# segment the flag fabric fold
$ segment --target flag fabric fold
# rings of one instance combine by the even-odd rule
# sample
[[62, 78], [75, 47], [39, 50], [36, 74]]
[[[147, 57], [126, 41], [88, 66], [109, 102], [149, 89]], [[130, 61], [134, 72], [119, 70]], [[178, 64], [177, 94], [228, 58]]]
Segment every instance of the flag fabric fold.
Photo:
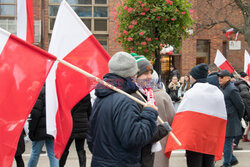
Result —
[[[49, 48], [49, 52], [57, 57], [62, 59], [86, 71], [99, 78], [102, 78], [108, 71], [108, 62], [110, 57], [93, 35], [88, 29], [66, 1], [62, 1], [59, 8], [54, 27]], [[71, 109], [96, 86], [97, 82], [61, 64], [57, 64], [55, 63], [46, 81], [46, 113], [47, 133], [53, 135], [55, 138], [55, 154], [57, 158], [60, 158], [66, 146], [72, 130], [72, 126]]]
[[0, 167], [11, 167], [12, 165], [18, 142], [26, 120], [36, 101], [41, 89], [52, 66], [56, 58], [43, 50], [24, 41], [4, 30], [0, 29], [0, 81], [0, 109], [0, 157]]
[[248, 52], [246, 51], [248, 50], [245, 50], [244, 57], [244, 72], [248, 74], [247, 75], [249, 76], [250, 79], [250, 56]]
[[216, 160], [221, 159], [224, 145], [226, 129], [227, 117], [226, 109], [224, 100], [224, 96], [220, 90], [215, 86], [211, 85], [207, 83], [196, 83], [191, 89], [186, 92], [175, 116], [173, 122], [172, 126], [173, 132], [178, 138], [182, 144], [180, 147], [173, 139], [169, 137], [166, 146], [165, 151], [165, 155], [169, 158], [172, 150], [181, 149], [202, 153], [207, 154], [214, 155]]
[[225, 69], [229, 71], [231, 74], [234, 70], [234, 69], [224, 56], [222, 54], [218, 49], [216, 55], [214, 62], [217, 66], [219, 68], [222, 70], [226, 70]]
[[17, 0], [17, 35], [18, 37], [31, 43], [34, 43], [34, 29], [33, 12], [33, 4], [32, 0]]

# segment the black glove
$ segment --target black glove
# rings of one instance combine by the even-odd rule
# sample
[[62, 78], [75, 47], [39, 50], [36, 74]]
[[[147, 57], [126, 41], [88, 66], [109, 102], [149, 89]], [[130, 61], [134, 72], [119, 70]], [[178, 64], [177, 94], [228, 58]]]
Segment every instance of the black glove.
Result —
[[168, 132], [172, 131], [172, 129], [168, 122], [164, 122], [162, 125]]

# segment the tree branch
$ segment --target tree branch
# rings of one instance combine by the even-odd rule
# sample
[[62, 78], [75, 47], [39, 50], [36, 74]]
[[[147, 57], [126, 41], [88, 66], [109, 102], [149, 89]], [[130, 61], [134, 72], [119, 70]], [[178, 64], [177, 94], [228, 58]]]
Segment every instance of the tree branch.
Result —
[[247, 11], [246, 10], [247, 8], [241, 0], [234, 0], [236, 4], [241, 10], [243, 13]]

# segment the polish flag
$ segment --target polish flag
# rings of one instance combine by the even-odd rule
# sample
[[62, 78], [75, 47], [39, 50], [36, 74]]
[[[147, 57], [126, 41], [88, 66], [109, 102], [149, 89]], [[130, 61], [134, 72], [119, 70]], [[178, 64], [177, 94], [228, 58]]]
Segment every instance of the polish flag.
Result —
[[[54, 27], [49, 48], [49, 52], [57, 57], [62, 59], [78, 67], [99, 78], [103, 78], [104, 74], [108, 73], [108, 62], [110, 57], [105, 50], [100, 44], [73, 10], [66, 1], [63, 0], [59, 8]], [[55, 154], [57, 158], [60, 158], [65, 148], [72, 131], [72, 126], [71, 109], [96, 86], [97, 82], [61, 64], [57, 64], [55, 63], [46, 81], [46, 113], [47, 133], [53, 135], [55, 138]]]
[[18, 142], [25, 123], [28, 116], [33, 107], [44, 84], [47, 76], [56, 58], [43, 50], [20, 39], [6, 31], [0, 28], [0, 93], [0, 138], [0, 167], [11, 167], [13, 162]]
[[245, 49], [244, 60], [244, 72], [248, 74], [247, 75], [249, 76], [250, 79], [250, 58], [249, 54]]
[[234, 30], [235, 29], [231, 28], [227, 30], [225, 34], [226, 38], [229, 39], [229, 38], [233, 33]]
[[31, 43], [34, 43], [34, 31], [33, 14], [33, 5], [32, 0], [17, 0], [17, 35], [18, 37]]
[[239, 32], [237, 32], [235, 37], [235, 41], [238, 41], [238, 38]]
[[231, 74], [234, 70], [234, 69], [222, 54], [218, 49], [216, 55], [214, 62], [217, 66], [219, 68], [222, 70], [226, 70], [225, 69], [229, 71]]
[[216, 86], [206, 83], [196, 83], [191, 89], [187, 91], [182, 100], [175, 115], [172, 125], [173, 132], [178, 138], [182, 144], [180, 147], [172, 138], [168, 138], [166, 145], [165, 151], [165, 155], [169, 158], [172, 151], [178, 149], [182, 149], [201, 153], [213, 155], [215, 156], [215, 161], [221, 159], [224, 145], [226, 131], [227, 117], [225, 102], [223, 93]]

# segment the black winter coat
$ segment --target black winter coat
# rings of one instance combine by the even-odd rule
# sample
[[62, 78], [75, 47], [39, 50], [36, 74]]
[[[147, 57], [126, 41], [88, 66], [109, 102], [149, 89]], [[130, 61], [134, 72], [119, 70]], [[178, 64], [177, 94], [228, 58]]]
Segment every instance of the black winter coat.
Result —
[[45, 101], [45, 86], [44, 86], [41, 91], [37, 100], [31, 112], [31, 117], [30, 115], [31, 120], [29, 122], [29, 138], [33, 141], [38, 141], [42, 140], [53, 139], [53, 136], [49, 135], [47, 135], [46, 130], [46, 118]]
[[[141, 113], [136, 103], [126, 96], [116, 92], [108, 88], [98, 84], [95, 91], [97, 98], [94, 104], [90, 119], [90, 125], [87, 138], [89, 149], [93, 153], [91, 167], [98, 167], [141, 167], [140, 161], [141, 161], [141, 148], [150, 141], [156, 130], [157, 111], [151, 108], [145, 107]], [[130, 94], [134, 93], [138, 89], [131, 79], [126, 79], [114, 74], [105, 74], [104, 80]]]
[[19, 156], [25, 152], [25, 148], [24, 135], [25, 134], [24, 130], [23, 130], [20, 136], [18, 143], [17, 149], [15, 155], [15, 156]]
[[215, 72], [212, 72], [214, 73], [210, 73], [207, 77], [207, 81], [208, 83], [218, 87], [219, 88], [220, 87], [219, 82], [219, 80], [217, 74], [219, 73]]
[[247, 121], [250, 121], [250, 94], [249, 90], [250, 88], [247, 82], [243, 80], [238, 80], [240, 81], [236, 81], [235, 84], [235, 85], [238, 89], [240, 93], [240, 95], [244, 103], [245, 107], [245, 116], [247, 117], [245, 117]]
[[243, 118], [244, 112], [244, 104], [240, 95], [239, 91], [229, 80], [221, 89], [224, 95], [225, 102], [227, 113], [227, 120], [226, 137], [233, 137], [238, 136], [242, 134], [241, 121], [242, 116]]
[[90, 95], [88, 93], [88, 95], [84, 97], [81, 101], [77, 103], [71, 111], [73, 122], [73, 127], [72, 131], [71, 138], [83, 139], [86, 138], [88, 128], [89, 118], [89, 117], [91, 113], [92, 107], [90, 99]]

